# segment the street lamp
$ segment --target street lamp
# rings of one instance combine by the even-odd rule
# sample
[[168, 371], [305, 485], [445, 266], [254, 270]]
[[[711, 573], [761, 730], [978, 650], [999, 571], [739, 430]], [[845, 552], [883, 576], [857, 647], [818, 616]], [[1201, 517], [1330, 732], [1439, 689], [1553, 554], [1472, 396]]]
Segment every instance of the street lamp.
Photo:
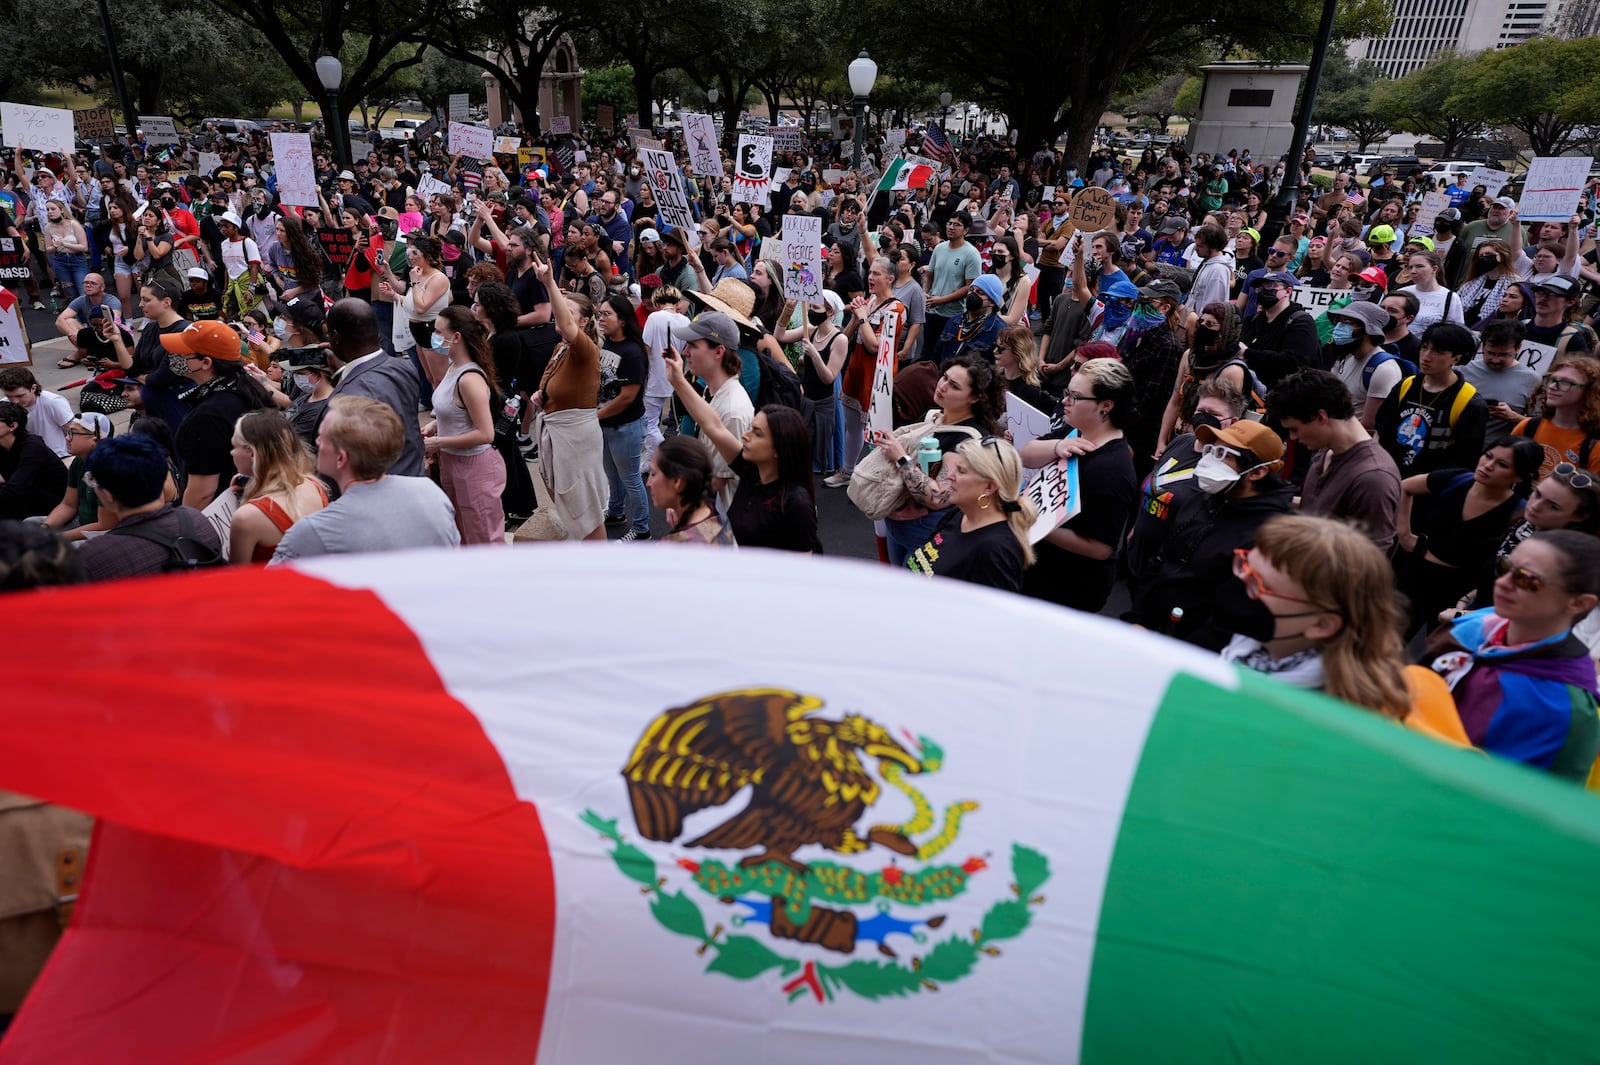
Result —
[[332, 144], [338, 167], [342, 170], [350, 165], [350, 154], [347, 141], [348, 133], [344, 118], [339, 112], [339, 92], [342, 82], [342, 62], [332, 54], [326, 54], [316, 60], [315, 66], [318, 77], [328, 96], [328, 106], [324, 112], [327, 131]]
[[948, 114], [953, 97], [950, 91], [946, 90], [940, 93], [938, 98], [942, 109], [940, 128], [941, 132], [947, 132], [946, 127]]
[[866, 102], [875, 82], [878, 67], [863, 48], [857, 58], [851, 62], [848, 68], [848, 81], [855, 98], [854, 149], [853, 169], [860, 171], [864, 136], [864, 114]]

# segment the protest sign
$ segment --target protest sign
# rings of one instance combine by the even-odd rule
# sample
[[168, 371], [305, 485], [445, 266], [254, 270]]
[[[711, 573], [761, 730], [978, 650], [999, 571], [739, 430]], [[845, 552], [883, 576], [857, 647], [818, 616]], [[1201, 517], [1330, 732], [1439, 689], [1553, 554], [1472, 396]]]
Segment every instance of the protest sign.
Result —
[[1448, 193], [1440, 192], [1429, 192], [1424, 195], [1417, 217], [1406, 233], [1407, 238], [1418, 236], [1432, 236], [1434, 232], [1434, 221], [1440, 212], [1448, 208], [1450, 204], [1450, 197]]
[[26, 259], [25, 246], [21, 239], [10, 237], [0, 237], [0, 281], [25, 281], [30, 275], [31, 269]]
[[886, 156], [891, 157], [901, 154], [907, 139], [907, 129], [892, 129], [886, 134], [885, 143]]
[[31, 106], [6, 102], [0, 104], [0, 125], [3, 129], [7, 149], [26, 148], [44, 151], [70, 153], [75, 150], [74, 116], [72, 111], [60, 108]]
[[1542, 373], [1548, 371], [1553, 365], [1557, 349], [1555, 345], [1550, 345], [1524, 340], [1518, 352], [1518, 361], [1533, 370]]
[[516, 154], [519, 150], [522, 138], [511, 136], [496, 136], [494, 143], [494, 154]]
[[683, 180], [670, 153], [660, 149], [644, 148], [639, 153], [657, 203], [658, 219], [663, 226], [682, 230], [691, 247], [698, 247], [698, 235]]
[[1350, 290], [1339, 290], [1306, 286], [1291, 289], [1291, 299], [1311, 310], [1314, 314], [1323, 312], [1338, 298], [1351, 296]]
[[550, 118], [549, 132], [557, 134], [569, 134], [573, 131], [570, 117], [565, 115], [557, 115]]
[[177, 144], [180, 139], [173, 119], [169, 116], [148, 116], [140, 115], [138, 119], [141, 131], [146, 141], [151, 144]]
[[200, 152], [197, 156], [196, 169], [197, 173], [208, 177], [223, 166], [220, 154], [208, 152]]
[[310, 134], [273, 132], [269, 135], [281, 203], [293, 206], [319, 206], [319, 193]]
[[86, 141], [109, 140], [115, 136], [114, 117], [109, 107], [98, 107], [73, 110], [74, 126], [79, 136]]
[[556, 163], [560, 170], [567, 173], [571, 172], [576, 162], [587, 162], [586, 153], [575, 149], [572, 143], [568, 141], [557, 146], [555, 150], [555, 157]]
[[740, 134], [737, 146], [732, 196], [734, 201], [767, 206], [771, 171], [772, 141], [770, 137], [747, 134]]
[[1111, 226], [1115, 219], [1116, 202], [1109, 192], [1100, 187], [1089, 187], [1081, 190], [1073, 199], [1070, 206], [1071, 219], [1077, 229], [1089, 231], [1103, 230]]
[[436, 115], [427, 119], [423, 124], [414, 130], [412, 144], [417, 145], [420, 151], [422, 145], [440, 129], [440, 122]]
[[1480, 166], [1468, 173], [1463, 180], [1463, 186], [1470, 191], [1479, 185], [1483, 185], [1488, 195], [1495, 198], [1510, 180], [1510, 174], [1506, 171], [1494, 168]]
[[724, 172], [718, 145], [719, 141], [711, 116], [686, 112], [681, 115], [681, 123], [694, 172], [699, 175], [722, 177]]
[[812, 214], [786, 214], [782, 221], [782, 236], [785, 255], [783, 262], [783, 281], [784, 295], [795, 300], [819, 303], [823, 301], [823, 278], [821, 249], [822, 235], [822, 219]]
[[434, 177], [430, 174], [424, 174], [419, 179], [416, 189], [416, 195], [425, 201], [435, 195], [450, 194], [454, 191], [449, 184]]
[[330, 260], [341, 269], [348, 266], [354, 254], [354, 230], [334, 228], [324, 226], [317, 229], [319, 239]]
[[469, 94], [465, 93], [449, 94], [448, 105], [448, 117], [450, 121], [464, 123], [468, 122], [469, 102]]
[[616, 123], [614, 107], [611, 105], [598, 105], [596, 118], [597, 124], [603, 128], [609, 129], [614, 128]]
[[651, 137], [648, 131], [631, 127], [628, 131], [629, 142], [637, 149], [646, 148], [658, 150], [663, 149], [663, 143], [658, 139]]
[[801, 151], [803, 147], [802, 131], [797, 127], [791, 126], [774, 127], [770, 132], [773, 140], [775, 150], [793, 152]]
[[1011, 441], [1015, 447], [1019, 448], [1049, 431], [1051, 422], [1050, 416], [1008, 392], [1007, 397], [1007, 427], [1011, 435]]
[[1535, 157], [1530, 164], [1518, 206], [1518, 217], [1521, 222], [1543, 221], [1568, 222], [1577, 206], [1587, 182], [1592, 160], [1585, 156], [1575, 157]]
[[459, 154], [466, 158], [480, 161], [491, 158], [493, 154], [493, 133], [484, 127], [451, 121], [448, 128], [449, 151], [453, 154]]
[[770, 120], [764, 117], [756, 116], [751, 115], [745, 121], [746, 128], [753, 133], [761, 135], [768, 135], [770, 127]]
[[635, 112], [626, 114], [626, 125], [630, 128], [640, 128], [641, 124], [639, 114]]
[[[882, 315], [879, 331], [879, 348], [877, 354], [867, 422], [865, 429], [869, 443], [875, 433], [887, 434], [893, 432], [893, 379], [896, 357], [897, 334], [900, 318], [899, 313], [887, 313]], [[847, 440], [847, 445], [854, 444]]]
[[1030, 483], [1024, 494], [1034, 505], [1039, 514], [1029, 532], [1030, 543], [1036, 544], [1080, 512], [1082, 505], [1079, 489], [1078, 458], [1072, 457], [1058, 460], [1044, 468]]
[[791, 168], [781, 167], [774, 167], [769, 186], [769, 195], [778, 191], [782, 188], [792, 172]]
[[[0, 287], [0, 365], [31, 365], [31, 350], [22, 313], [21, 300], [8, 290]], [[0, 243], [8, 242], [10, 238], [0, 238]]]

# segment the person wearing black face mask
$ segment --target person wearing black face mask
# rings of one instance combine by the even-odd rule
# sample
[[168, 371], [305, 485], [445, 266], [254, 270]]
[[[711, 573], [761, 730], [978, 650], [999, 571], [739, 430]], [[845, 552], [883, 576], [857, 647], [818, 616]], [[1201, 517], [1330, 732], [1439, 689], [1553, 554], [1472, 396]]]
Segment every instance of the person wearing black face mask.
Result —
[[203, 239], [200, 223], [186, 207], [180, 205], [176, 190], [169, 183], [158, 187], [159, 201], [168, 225], [175, 234], [173, 260], [174, 266], [181, 272], [202, 264], [211, 265], [210, 248]]
[[966, 353], [977, 353], [992, 362], [994, 344], [1006, 324], [996, 310], [1005, 297], [1000, 278], [992, 274], [983, 274], [971, 283], [971, 289], [964, 298], [964, 312], [944, 325], [928, 356], [942, 365]]
[[1265, 520], [1292, 510], [1294, 489], [1274, 474], [1282, 464], [1285, 444], [1262, 422], [1238, 421], [1220, 430], [1204, 424], [1196, 428], [1195, 439], [1203, 451], [1192, 476], [1204, 497], [1190, 500], [1177, 515], [1164, 544], [1151, 561], [1146, 575], [1139, 582], [1133, 611], [1139, 624], [1212, 650], [1221, 650], [1236, 630], [1228, 624], [1212, 624], [1217, 597], [1230, 583], [1234, 552], [1253, 543], [1256, 531]]
[[1327, 369], [1322, 363], [1321, 340], [1313, 317], [1306, 309], [1292, 300], [1290, 290], [1299, 286], [1299, 280], [1286, 272], [1268, 272], [1255, 279], [1256, 300], [1260, 310], [1246, 321], [1241, 330], [1239, 354], [1268, 389], [1293, 372], [1308, 367]]
[[842, 370], [850, 349], [849, 338], [835, 320], [844, 310], [842, 301], [832, 290], [825, 290], [823, 306], [809, 305], [807, 309], [807, 323], [801, 332], [801, 349], [804, 356], [800, 365], [800, 379], [803, 394], [813, 401], [808, 427], [811, 432], [813, 469], [827, 475], [833, 475], [833, 451], [837, 406], [834, 400], [834, 381]]

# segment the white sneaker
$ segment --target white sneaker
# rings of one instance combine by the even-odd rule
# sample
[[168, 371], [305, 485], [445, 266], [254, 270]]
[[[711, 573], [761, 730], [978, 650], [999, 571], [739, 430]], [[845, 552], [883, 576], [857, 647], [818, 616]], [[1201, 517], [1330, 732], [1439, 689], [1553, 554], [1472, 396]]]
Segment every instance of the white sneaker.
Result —
[[847, 487], [851, 480], [852, 474], [848, 471], [841, 470], [822, 480], [825, 487], [836, 488]]

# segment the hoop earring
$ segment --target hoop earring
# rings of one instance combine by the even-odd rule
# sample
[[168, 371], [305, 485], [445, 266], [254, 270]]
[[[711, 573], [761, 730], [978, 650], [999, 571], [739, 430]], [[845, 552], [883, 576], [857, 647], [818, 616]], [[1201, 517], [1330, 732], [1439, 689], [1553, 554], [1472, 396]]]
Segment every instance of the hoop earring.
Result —
[[989, 494], [985, 493], [979, 497], [979, 509], [989, 509], [991, 504], [985, 501], [989, 498]]

